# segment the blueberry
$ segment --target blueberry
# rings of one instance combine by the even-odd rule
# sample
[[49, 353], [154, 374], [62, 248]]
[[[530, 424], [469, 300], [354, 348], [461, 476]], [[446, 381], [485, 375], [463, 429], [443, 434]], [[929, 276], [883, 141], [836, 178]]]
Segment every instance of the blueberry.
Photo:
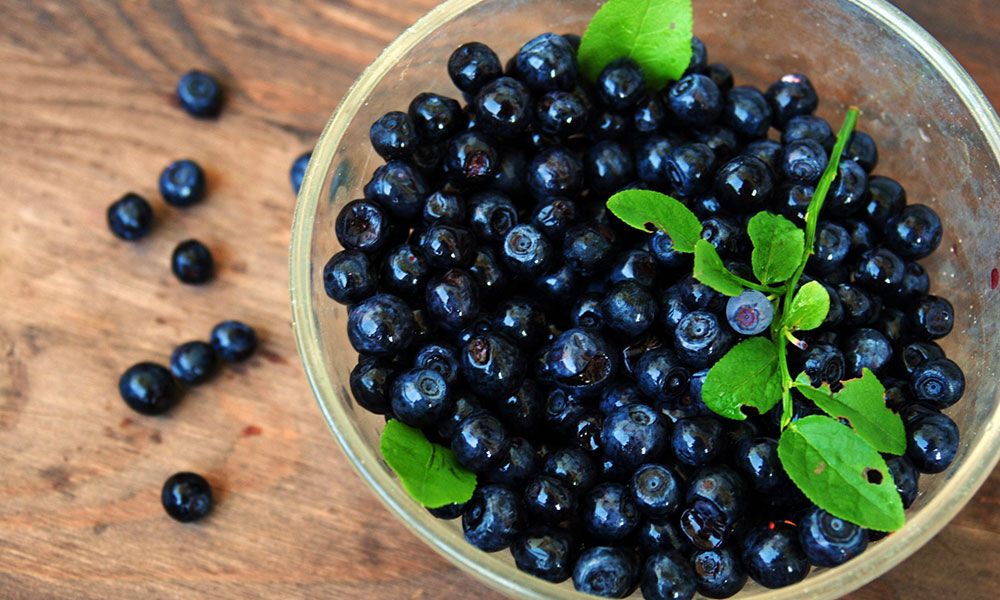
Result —
[[748, 503], [746, 484], [737, 472], [726, 466], [716, 465], [701, 468], [696, 474], [689, 479], [685, 499], [688, 506], [719, 519], [731, 526], [742, 516]]
[[696, 369], [704, 368], [713, 364], [725, 354], [734, 343], [734, 336], [728, 327], [720, 323], [715, 314], [704, 311], [692, 311], [681, 320], [674, 333], [674, 346], [678, 357], [686, 364]]
[[396, 218], [411, 219], [421, 213], [424, 199], [428, 193], [427, 184], [421, 173], [409, 163], [401, 160], [392, 160], [376, 168], [371, 179], [364, 187], [364, 199], [378, 204]]
[[933, 359], [944, 358], [945, 354], [939, 345], [931, 341], [915, 341], [903, 346], [901, 350], [897, 354], [899, 364], [906, 373], [912, 375], [916, 368], [928, 361]]
[[630, 122], [625, 114], [614, 112], [604, 111], [589, 120], [591, 126], [590, 131], [592, 137], [597, 140], [624, 140], [627, 136], [630, 130]]
[[535, 288], [542, 300], [551, 304], [565, 305], [572, 302], [580, 282], [575, 270], [565, 265], [559, 269], [538, 278], [534, 281]]
[[180, 396], [179, 389], [169, 371], [164, 367], [158, 364], [149, 362], [142, 362], [132, 366], [121, 375], [118, 385], [120, 395], [126, 404], [135, 411], [147, 415], [157, 415], [162, 414], [171, 409], [177, 402]]
[[543, 150], [534, 156], [529, 163], [527, 173], [527, 181], [528, 189], [535, 198], [539, 200], [557, 196], [573, 196], [581, 191], [583, 184], [583, 163], [565, 148], [554, 147]]
[[963, 372], [957, 364], [949, 359], [941, 357], [928, 360], [915, 367], [911, 375], [911, 386], [916, 399], [927, 404], [939, 409], [943, 409], [953, 405], [961, 398], [965, 390], [965, 377]]
[[745, 233], [745, 228], [734, 219], [720, 214], [703, 220], [702, 225], [702, 238], [714, 246], [721, 256], [725, 258], [731, 258], [741, 256], [744, 252], [747, 241]]
[[688, 391], [689, 372], [681, 363], [674, 352], [666, 348], [659, 348], [644, 353], [639, 359], [633, 372], [637, 386], [643, 394], [654, 401], [658, 401], [669, 398], [677, 398]]
[[525, 131], [532, 120], [532, 106], [530, 92], [521, 82], [510, 77], [501, 77], [484, 85], [477, 93], [472, 103], [476, 114], [477, 126], [487, 133], [502, 139], [509, 139]]
[[571, 92], [558, 90], [545, 93], [535, 102], [534, 113], [534, 123], [536, 127], [546, 134], [565, 137], [583, 132], [587, 128], [588, 107], [579, 96]]
[[214, 274], [214, 265], [211, 253], [205, 245], [196, 240], [187, 240], [178, 244], [172, 254], [171, 261], [171, 270], [180, 282], [191, 284], [200, 284], [208, 282]]
[[520, 489], [537, 471], [537, 458], [535, 450], [528, 441], [523, 438], [512, 438], [506, 453], [501, 459], [496, 462], [486, 475], [486, 480], [492, 483], [497, 483], [512, 486]]
[[782, 522], [757, 526], [748, 532], [744, 539], [742, 549], [742, 560], [751, 578], [762, 586], [773, 589], [788, 586], [803, 580], [808, 573], [810, 566], [799, 542], [797, 528]]
[[887, 224], [886, 235], [886, 244], [904, 258], [912, 260], [923, 258], [929, 255], [939, 246], [942, 236], [942, 225], [939, 217], [934, 210], [926, 206], [917, 204], [905, 207], [897, 217], [893, 219]]
[[743, 153], [747, 155], [754, 156], [764, 162], [771, 170], [773, 174], [780, 174], [780, 168], [781, 160], [783, 153], [783, 147], [780, 143], [773, 140], [765, 139], [760, 139], [752, 142], [746, 146]]
[[822, 343], [810, 344], [803, 357], [803, 371], [810, 379], [812, 385], [819, 386], [823, 383], [834, 384], [839, 382], [843, 379], [846, 369], [845, 358], [842, 352], [834, 345]]
[[585, 161], [587, 180], [592, 191], [601, 195], [609, 195], [619, 190], [634, 178], [635, 169], [632, 157], [624, 145], [616, 141], [605, 140], [598, 142], [589, 148]]
[[798, 531], [801, 547], [811, 564], [821, 567], [832, 567], [840, 565], [861, 554], [867, 548], [868, 538], [865, 528], [836, 517], [814, 506], [799, 520]]
[[794, 116], [786, 122], [781, 134], [781, 142], [786, 145], [794, 141], [805, 139], [810, 139], [817, 142], [829, 153], [833, 148], [835, 141], [835, 135], [830, 125], [826, 120], [811, 114]]
[[668, 158], [666, 168], [670, 184], [674, 192], [682, 197], [691, 197], [705, 190], [710, 182], [710, 177], [714, 172], [715, 156], [712, 150], [706, 144], [694, 143], [681, 145], [672, 149]]
[[451, 441], [451, 447], [459, 463], [471, 470], [479, 472], [485, 471], [496, 464], [505, 457], [510, 445], [510, 439], [504, 426], [495, 416], [484, 410], [479, 410], [471, 413], [462, 420], [456, 429]]
[[590, 394], [598, 391], [612, 380], [618, 367], [616, 357], [605, 340], [595, 332], [580, 328], [573, 328], [562, 333], [547, 350], [544, 360], [550, 376], [555, 384], [577, 393]]
[[684, 253], [679, 252], [674, 249], [672, 240], [669, 235], [661, 231], [655, 231], [648, 238], [647, 247], [661, 267], [667, 271], [676, 272], [686, 270], [690, 265], [690, 256]]
[[469, 131], [455, 136], [448, 143], [445, 157], [444, 168], [446, 174], [458, 185], [473, 185], [487, 182], [495, 175], [501, 162], [501, 158], [492, 141], [483, 134], [477, 131]]
[[892, 477], [897, 490], [901, 497], [904, 509], [910, 507], [916, 499], [918, 494], [918, 489], [919, 473], [908, 458], [904, 456], [891, 456], [886, 459], [886, 463], [889, 468]]
[[602, 300], [601, 307], [606, 326], [628, 337], [636, 337], [648, 329], [655, 322], [657, 306], [651, 294], [645, 287], [634, 282], [624, 282], [615, 285]]
[[645, 93], [645, 81], [642, 71], [637, 63], [629, 58], [620, 58], [609, 63], [601, 72], [597, 80], [596, 89], [597, 98], [606, 106], [613, 111], [622, 111], [633, 107]]
[[828, 209], [831, 214], [842, 217], [848, 217], [858, 213], [868, 200], [867, 190], [868, 186], [867, 174], [859, 164], [853, 161], [841, 161], [838, 166], [837, 174], [830, 188], [829, 195], [823, 209]]
[[853, 257], [857, 257], [875, 248], [878, 235], [866, 221], [854, 219], [848, 219], [843, 222], [843, 226], [849, 235], [851, 242], [849, 256]]
[[[692, 275], [688, 275], [676, 284], [678, 287], [681, 298], [687, 307], [692, 310], [704, 310], [712, 312], [721, 312], [727, 299], [718, 292], [695, 279]], [[726, 224], [727, 228], [731, 225]]]
[[458, 47], [450, 56], [447, 65], [448, 74], [455, 86], [464, 92], [474, 94], [486, 84], [501, 76], [503, 71], [502, 65], [498, 56], [489, 46], [478, 42], [470, 42]]
[[465, 117], [460, 105], [456, 100], [441, 95], [429, 93], [422, 93], [414, 97], [409, 106], [408, 112], [421, 139], [431, 142], [442, 142], [461, 130], [465, 124]]
[[[312, 155], [312, 151], [308, 151], [301, 154], [294, 160], [290, 169], [289, 176], [293, 190], [297, 195], [300, 189]], [[162, 189], [162, 181], [161, 186]]]
[[546, 409], [545, 401], [537, 384], [532, 379], [525, 379], [516, 392], [495, 403], [495, 410], [499, 418], [514, 431], [526, 434], [533, 433], [542, 420]]
[[940, 297], [929, 295], [918, 300], [915, 309], [911, 314], [911, 322], [915, 332], [920, 338], [933, 340], [947, 336], [953, 328], [955, 315], [953, 307], [949, 301]]
[[844, 283], [839, 285], [835, 288], [844, 311], [844, 323], [849, 326], [865, 326], [874, 324], [878, 318], [881, 311], [880, 299], [873, 296], [858, 286]]
[[192, 160], [185, 159], [173, 162], [162, 171], [159, 180], [159, 190], [162, 197], [167, 204], [178, 207], [186, 207], [201, 201], [204, 196], [206, 185], [205, 174], [201, 167]]
[[881, 248], [863, 254], [858, 261], [854, 273], [854, 278], [857, 283], [866, 287], [877, 293], [884, 294], [895, 292], [901, 286], [906, 270], [905, 264], [901, 258], [889, 249]]
[[913, 262], [909, 262], [905, 264], [904, 273], [898, 292], [902, 300], [907, 301], [916, 299], [926, 295], [929, 290], [929, 278], [927, 272], [919, 263]]
[[518, 222], [518, 213], [516, 207], [506, 195], [496, 192], [484, 192], [471, 197], [468, 208], [468, 224], [470, 228], [480, 239], [491, 242], [501, 242], [507, 234]]
[[[452, 406], [437, 424], [437, 432], [443, 440], [453, 438], [464, 419], [469, 416], [482, 410], [483, 402], [479, 398], [460, 387], [456, 386]], [[394, 373], [390, 373], [389, 377], [394, 377]]]
[[579, 516], [584, 530], [596, 540], [607, 542], [621, 541], [628, 537], [638, 526], [640, 515], [634, 500], [626, 487], [616, 483], [604, 483], [593, 488], [584, 496], [580, 503]]
[[740, 86], [732, 89], [727, 93], [725, 105], [721, 114], [722, 122], [733, 129], [738, 134], [748, 139], [760, 138], [765, 136], [771, 124], [772, 112], [770, 105], [762, 92], [752, 86]]
[[713, 63], [707, 65], [703, 74], [711, 79], [717, 86], [722, 94], [726, 94], [733, 89], [734, 81], [733, 75], [731, 71], [726, 65], [719, 63]]
[[647, 137], [637, 147], [634, 154], [635, 169], [638, 176], [644, 183], [660, 188], [667, 188], [670, 182], [669, 174], [667, 169], [671, 152], [674, 147], [674, 142], [664, 136], [654, 134]]
[[348, 311], [348, 338], [356, 351], [383, 356], [395, 355], [409, 347], [415, 335], [415, 325], [412, 310], [406, 303], [397, 297], [387, 294], [377, 294], [359, 303], [351, 306]]
[[328, 297], [343, 304], [352, 304], [371, 296], [375, 292], [378, 282], [378, 278], [367, 256], [360, 252], [345, 250], [333, 255], [325, 265], [323, 271], [324, 288]]
[[692, 57], [684, 74], [697, 73], [703, 73], [707, 67], [707, 63], [708, 59], [706, 46], [700, 38], [696, 36], [692, 36], [692, 40], [691, 44], [692, 50]]
[[652, 94], [646, 94], [640, 98], [632, 112], [632, 129], [639, 134], [652, 134], [663, 128], [668, 119], [668, 112], [663, 102], [658, 95]]
[[521, 385], [525, 370], [524, 359], [515, 345], [502, 335], [487, 332], [474, 336], [465, 343], [460, 355], [461, 372], [467, 384], [473, 392], [489, 398], [503, 398], [515, 392]]
[[400, 421], [414, 427], [429, 427], [445, 415], [450, 407], [451, 400], [447, 382], [438, 371], [428, 368], [414, 368], [400, 374], [393, 383], [390, 396], [393, 413]]
[[553, 240], [560, 240], [563, 234], [577, 219], [577, 207], [573, 201], [561, 198], [554, 198], [538, 205], [533, 214], [531, 221], [539, 230]]
[[634, 589], [637, 575], [637, 568], [634, 555], [630, 552], [619, 547], [605, 546], [587, 548], [580, 555], [573, 569], [573, 583], [576, 590], [596, 596], [612, 598], [624, 598]]
[[777, 451], [778, 441], [772, 438], [761, 437], [744, 440], [737, 445], [735, 461], [736, 466], [757, 493], [772, 496], [789, 488], [792, 484], [780, 462]]
[[453, 520], [461, 517], [464, 512], [465, 504], [449, 504], [436, 508], [428, 509], [428, 512], [437, 519], [446, 520]]
[[643, 399], [636, 387], [630, 383], [620, 381], [609, 386], [602, 392], [598, 406], [599, 409], [603, 414], [608, 415], [619, 407], [631, 404], [642, 403]]
[[519, 196], [523, 195], [525, 188], [525, 183], [527, 167], [527, 157], [523, 152], [509, 148], [505, 148], [493, 175], [491, 187], [505, 194]]
[[176, 94], [182, 108], [192, 116], [199, 118], [215, 117], [219, 114], [222, 104], [222, 90], [220, 84], [213, 76], [197, 70], [193, 70], [184, 74], [177, 83]]
[[431, 369], [441, 375], [449, 386], [455, 383], [458, 376], [458, 364], [457, 351], [451, 346], [439, 343], [430, 343], [419, 348], [414, 357], [413, 366], [418, 369]]
[[602, 441], [605, 453], [608, 458], [626, 465], [635, 466], [660, 458], [670, 444], [666, 420], [659, 412], [646, 405], [640, 404], [631, 404], [617, 409], [606, 417], [602, 434]]
[[715, 196], [723, 208], [733, 212], [749, 213], [757, 211], [770, 201], [773, 189], [773, 180], [770, 168], [761, 160], [753, 156], [740, 155], [725, 163], [716, 173], [714, 183]]
[[810, 81], [804, 74], [787, 74], [770, 86], [766, 92], [766, 96], [772, 107], [775, 126], [781, 129], [792, 117], [812, 113], [818, 107], [818, 97]]
[[696, 588], [700, 594], [709, 598], [728, 598], [739, 592], [746, 584], [748, 577], [736, 553], [728, 548], [721, 548], [699, 551], [693, 554], [691, 558]]
[[896, 308], [885, 308], [882, 312], [875, 324], [875, 328], [884, 334], [894, 346], [901, 343], [909, 336], [909, 328], [906, 315], [900, 310]]
[[874, 169], [878, 162], [878, 154], [877, 147], [872, 137], [865, 132], [856, 130], [852, 133], [847, 145], [845, 148], [842, 157], [857, 163], [869, 174]]
[[828, 158], [826, 152], [820, 144], [811, 139], [795, 140], [786, 146], [780, 163], [781, 170], [785, 177], [794, 182], [810, 185], [815, 185], [819, 180], [826, 166]]
[[570, 533], [557, 529], [537, 529], [519, 536], [511, 545], [511, 553], [518, 569], [545, 580], [556, 583], [562, 582], [570, 576], [576, 552], [576, 545]]
[[382, 116], [371, 125], [369, 132], [369, 138], [373, 147], [380, 156], [387, 160], [408, 158], [412, 156], [420, 142], [415, 124], [409, 114], [399, 111], [391, 111]]
[[713, 461], [719, 454], [723, 448], [722, 427], [716, 418], [708, 417], [698, 417], [678, 420], [671, 433], [671, 443], [676, 459], [682, 464], [690, 466], [701, 466]]
[[[421, 294], [430, 271], [429, 266], [421, 253], [416, 253], [410, 244], [402, 244], [389, 251], [383, 259], [381, 280], [387, 289], [399, 295], [412, 298]], [[365, 271], [360, 270], [360, 261], [341, 259], [331, 275], [336, 277], [336, 281], [327, 280], [327, 270], [324, 270], [324, 280], [327, 286], [327, 294], [336, 299], [331, 293], [331, 284], [342, 294], [351, 291], [350, 296], [345, 296], [344, 303], [351, 303], [359, 301], [370, 295], [370, 291], [362, 292], [367, 287], [359, 285], [362, 281], [376, 283], [378, 279], [373, 275], [368, 275], [362, 279], [357, 278], [365, 276]], [[334, 256], [328, 264], [328, 268], [340, 254], [353, 256], [358, 253], [343, 252]]]
[[443, 223], [434, 223], [421, 232], [417, 239], [417, 245], [428, 265], [433, 268], [444, 269], [469, 265], [474, 260], [475, 244], [474, 237], [470, 231], [460, 226], [455, 226]]
[[563, 241], [563, 257], [566, 265], [575, 271], [584, 274], [591, 274], [602, 268], [610, 261], [614, 247], [615, 236], [609, 229], [592, 225], [578, 225], [566, 232]]
[[709, 506], [700, 506], [686, 509], [681, 513], [679, 521], [680, 531], [684, 534], [687, 544], [697, 549], [704, 550], [719, 548], [726, 542], [730, 532], [730, 524], [716, 511]]
[[516, 494], [507, 487], [500, 485], [487, 485], [479, 487], [466, 505], [462, 520], [462, 525], [465, 538], [472, 545], [486, 552], [494, 552], [504, 549], [512, 543], [523, 527], [523, 510]]
[[441, 169], [445, 155], [445, 144], [442, 142], [430, 142], [418, 146], [409, 160], [427, 179], [436, 179]]
[[845, 342], [843, 350], [845, 358], [847, 376], [851, 378], [861, 377], [863, 368], [871, 369], [876, 375], [888, 362], [892, 355], [892, 346], [882, 333], [870, 328], [859, 328], [852, 333]]
[[666, 96], [669, 108], [675, 119], [692, 128], [702, 128], [714, 122], [723, 111], [723, 97], [714, 81], [702, 74], [690, 74], [683, 77], [668, 89]]
[[515, 58], [517, 73], [531, 89], [542, 92], [556, 89], [571, 90], [576, 82], [577, 76], [577, 69], [575, 51], [568, 41], [561, 36], [551, 33], [545, 33], [530, 40], [521, 47]]
[[800, 227], [805, 225], [808, 207], [815, 192], [815, 186], [798, 183], [784, 183], [776, 190], [773, 201], [778, 213], [792, 221]]
[[116, 237], [129, 241], [135, 241], [145, 236], [151, 228], [153, 219], [152, 209], [146, 200], [137, 194], [129, 192], [108, 207], [107, 212], [107, 220], [109, 228]]
[[689, 554], [691, 546], [671, 522], [651, 519], [641, 521], [634, 536], [639, 549], [644, 555], [652, 554], [660, 550], [674, 549]]
[[161, 502], [165, 510], [170, 517], [180, 522], [191, 522], [199, 520], [208, 515], [213, 506], [213, 498], [210, 484], [200, 475], [190, 472], [179, 472], [169, 477], [164, 483], [161, 494]]
[[649, 556], [646, 561], [641, 574], [640, 588], [644, 599], [649, 600], [688, 600], [693, 597], [696, 591], [696, 582], [694, 573], [689, 562], [676, 552], [672, 550], [658, 552]]
[[816, 233], [816, 246], [815, 253], [809, 257], [807, 265], [811, 273], [822, 274], [829, 274], [845, 263], [851, 249], [851, 241], [850, 236], [844, 227], [836, 223], [828, 221], [820, 221]]
[[579, 448], [564, 448], [553, 452], [548, 455], [543, 466], [543, 473], [564, 480], [577, 493], [589, 490], [597, 480], [597, 473], [593, 463], [585, 451]]
[[630, 489], [633, 500], [639, 511], [648, 518], [655, 520], [662, 520], [674, 514], [680, 506], [680, 478], [671, 470], [665, 466], [657, 464], [645, 464], [635, 471], [630, 481]]
[[466, 271], [459, 269], [452, 269], [431, 278], [426, 287], [425, 298], [428, 312], [435, 319], [435, 323], [447, 331], [458, 331], [470, 325], [479, 314], [479, 290], [474, 278]]
[[737, 137], [736, 133], [730, 128], [720, 125], [711, 125], [705, 128], [695, 131], [692, 139], [696, 142], [704, 144], [712, 150], [717, 160], [721, 162], [730, 158], [735, 155], [740, 145], [740, 141]]
[[533, 301], [518, 297], [512, 297], [502, 302], [497, 308], [493, 322], [494, 330], [506, 336], [523, 348], [530, 348], [535, 346], [543, 340], [547, 327], [546, 313]]
[[177, 379], [188, 384], [199, 384], [207, 380], [214, 374], [217, 364], [217, 357], [213, 348], [210, 344], [200, 341], [191, 341], [180, 345], [173, 351], [170, 361], [170, 370]]
[[729, 298], [726, 307], [726, 317], [729, 324], [736, 332], [742, 335], [756, 335], [765, 331], [770, 325], [773, 319], [773, 306], [764, 294], [755, 290], [746, 290], [738, 296]]
[[504, 239], [501, 249], [501, 256], [508, 267], [515, 274], [531, 277], [536, 277], [546, 272], [553, 261], [554, 252], [548, 239], [535, 226], [528, 224], [519, 224], [510, 229]]
[[390, 391], [392, 383], [397, 374], [395, 369], [389, 362], [370, 357], [360, 359], [351, 372], [349, 382], [352, 395], [356, 402], [364, 409], [377, 414], [385, 414], [390, 412]]
[[576, 508], [576, 498], [571, 488], [561, 480], [551, 476], [542, 475], [535, 478], [526, 486], [524, 494], [524, 503], [528, 514], [542, 523], [555, 524], [565, 521], [575, 516]]
[[906, 192], [898, 182], [888, 177], [882, 176], [871, 176], [868, 181], [868, 198], [863, 208], [863, 214], [867, 221], [879, 230], [883, 230], [886, 225], [900, 214], [906, 205]]
[[369, 253], [375, 252], [381, 249], [389, 237], [390, 233], [389, 222], [382, 208], [377, 204], [364, 200], [354, 200], [343, 207], [336, 218], [335, 229], [337, 239], [344, 248]]

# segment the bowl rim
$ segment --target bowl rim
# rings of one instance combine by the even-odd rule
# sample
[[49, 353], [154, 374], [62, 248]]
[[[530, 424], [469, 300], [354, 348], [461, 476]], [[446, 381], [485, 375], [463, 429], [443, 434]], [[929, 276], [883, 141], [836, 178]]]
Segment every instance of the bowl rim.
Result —
[[[324, 402], [324, 396], [336, 396], [338, 388], [329, 378], [317, 347], [319, 332], [310, 291], [314, 274], [310, 260], [315, 214], [330, 163], [356, 110], [399, 59], [432, 32], [485, 0], [447, 0], [420, 18], [389, 45], [350, 87], [324, 128], [315, 148], [299, 192], [294, 215], [290, 252], [290, 287], [293, 331], [306, 376], [330, 430], [356, 470], [386, 506], [414, 533], [441, 555], [488, 586], [509, 595], [540, 600], [555, 598], [588, 598], [584, 594], [534, 578], [506, 563], [496, 570], [477, 559], [481, 551], [465, 543], [454, 544], [437, 536], [427, 525], [434, 518], [407, 496], [405, 491], [379, 465], [381, 458], [362, 442], [356, 429], [337, 424], [350, 424], [350, 416], [337, 401]], [[936, 499], [909, 518], [905, 527], [865, 552], [869, 560], [852, 562], [843, 568], [818, 570], [794, 586], [764, 592], [769, 600], [790, 600], [807, 596], [813, 598], [834, 598], [849, 593], [890, 570], [930, 540], [963, 508], [993, 470], [1000, 457], [1000, 409], [995, 401], [981, 439], [958, 470], [950, 472]], [[989, 145], [995, 160], [1000, 165], [1000, 119], [982, 91], [955, 58], [923, 28], [886, 0], [841, 0], [868, 14], [909, 44], [948, 82], [970, 113]]]

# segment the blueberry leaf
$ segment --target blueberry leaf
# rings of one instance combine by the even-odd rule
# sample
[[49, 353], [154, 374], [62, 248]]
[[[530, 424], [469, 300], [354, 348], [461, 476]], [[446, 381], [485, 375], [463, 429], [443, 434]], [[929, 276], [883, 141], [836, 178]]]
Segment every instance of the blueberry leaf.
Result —
[[766, 285], [786, 281], [794, 274], [803, 257], [805, 238], [805, 233], [786, 218], [766, 212], [760, 212], [752, 217], [747, 224], [747, 231], [753, 245], [751, 261], [754, 274], [760, 282]]
[[399, 478], [403, 486], [412, 498], [427, 508], [438, 508], [446, 505], [464, 503], [471, 498], [476, 486], [476, 475], [460, 465], [450, 449], [431, 443], [420, 430], [404, 424], [396, 420], [391, 420], [386, 423], [380, 439], [380, 449], [386, 462]]
[[834, 393], [826, 383], [819, 388], [811, 386], [808, 376], [803, 373], [799, 375], [794, 384], [796, 389], [830, 416], [851, 428], [877, 451], [898, 455], [902, 455], [906, 449], [905, 429], [900, 417], [886, 406], [884, 398], [885, 389], [873, 372], [866, 368], [862, 371], [862, 377], [843, 382], [843, 388]]
[[723, 263], [714, 246], [702, 239], [698, 239], [694, 246], [694, 259], [693, 274], [700, 282], [725, 295], [733, 297], [738, 296], [744, 291], [744, 287], [739, 278], [730, 272]]
[[782, 398], [782, 382], [779, 370], [777, 349], [772, 341], [764, 337], [752, 337], [736, 345], [709, 370], [702, 388], [702, 399], [711, 410], [730, 419], [742, 420], [746, 417], [740, 408], [747, 406], [755, 407], [762, 414], [768, 411]]
[[792, 422], [779, 438], [778, 454], [784, 469], [792, 480], [810, 501], [831, 514], [866, 528], [881, 531], [896, 531], [904, 525], [905, 518], [902, 502], [889, 470], [881, 455], [855, 431], [828, 416], [812, 415]]
[[642, 69], [649, 89], [660, 90], [668, 81], [680, 79], [692, 59], [693, 16], [691, 0], [608, 0], [597, 12], [591, 20], [582, 38], [577, 60], [584, 75], [592, 81], [596, 80], [603, 68], [614, 59], [628, 57], [636, 61]]
[[790, 331], [801, 330], [812, 330], [822, 325], [829, 311], [830, 305], [829, 293], [823, 285], [816, 281], [811, 281], [802, 286], [795, 294], [784, 318], [784, 324]]
[[648, 190], [624, 190], [613, 195], [606, 203], [608, 209], [617, 217], [631, 227], [649, 232], [660, 230], [668, 234], [676, 251], [686, 253], [693, 253], [695, 244], [701, 237], [702, 226], [697, 217], [681, 202], [665, 194]]

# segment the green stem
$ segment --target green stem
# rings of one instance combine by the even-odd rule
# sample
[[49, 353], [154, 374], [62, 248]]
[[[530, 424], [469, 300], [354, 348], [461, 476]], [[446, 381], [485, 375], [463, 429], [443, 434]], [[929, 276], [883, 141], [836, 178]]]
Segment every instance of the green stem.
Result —
[[784, 286], [774, 287], [768, 286], [750, 281], [737, 276], [734, 273], [733, 277], [742, 285], [747, 288], [755, 290], [767, 294], [781, 294], [785, 292]]

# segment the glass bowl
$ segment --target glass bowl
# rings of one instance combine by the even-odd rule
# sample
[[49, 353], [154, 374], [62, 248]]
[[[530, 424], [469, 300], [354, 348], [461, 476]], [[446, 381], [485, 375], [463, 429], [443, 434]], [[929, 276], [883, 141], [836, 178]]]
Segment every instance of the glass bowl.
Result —
[[[880, 0], [717, 0], [696, 3], [695, 33], [706, 42], [712, 62], [726, 62], [739, 82], [764, 87], [787, 72], [808, 73], [821, 96], [820, 114], [837, 126], [848, 103], [862, 107], [860, 127], [875, 136], [880, 148], [878, 172], [897, 178], [907, 188], [910, 201], [931, 205], [944, 217], [945, 235], [939, 251], [925, 263], [934, 289], [951, 299], [956, 309], [956, 327], [942, 346], [966, 371], [968, 386], [964, 399], [947, 412], [962, 429], [962, 444], [954, 464], [945, 474], [921, 477], [921, 492], [902, 530], [871, 546], [864, 556], [836, 569], [816, 570], [802, 583], [776, 591], [749, 584], [740, 598], [834, 598], [865, 584], [906, 558], [938, 532], [972, 496], [1000, 458], [1000, 413], [997, 401], [1000, 292], [991, 289], [991, 270], [1000, 265], [1000, 124], [992, 108], [966, 72], [929, 34], [888, 3]], [[343, 203], [362, 196], [362, 186], [381, 160], [368, 145], [368, 126], [385, 111], [405, 109], [413, 95], [428, 90], [458, 98], [444, 67], [453, 48], [475, 39], [491, 45], [505, 60], [528, 38], [545, 31], [581, 33], [600, 3], [593, 0], [449, 0], [422, 18], [387, 48], [348, 91], [316, 146], [298, 198], [291, 244], [291, 298], [298, 349], [322, 412], [338, 442], [365, 481], [403, 522], [442, 555], [489, 586], [522, 598], [585, 598], [568, 584], [551, 584], [517, 571], [507, 552], [487, 554], [465, 543], [458, 523], [438, 520], [411, 500], [380, 457], [378, 439], [384, 420], [357, 407], [351, 400], [347, 380], [356, 358], [345, 333], [346, 309], [325, 297], [321, 267], [338, 248], [333, 220]]]

